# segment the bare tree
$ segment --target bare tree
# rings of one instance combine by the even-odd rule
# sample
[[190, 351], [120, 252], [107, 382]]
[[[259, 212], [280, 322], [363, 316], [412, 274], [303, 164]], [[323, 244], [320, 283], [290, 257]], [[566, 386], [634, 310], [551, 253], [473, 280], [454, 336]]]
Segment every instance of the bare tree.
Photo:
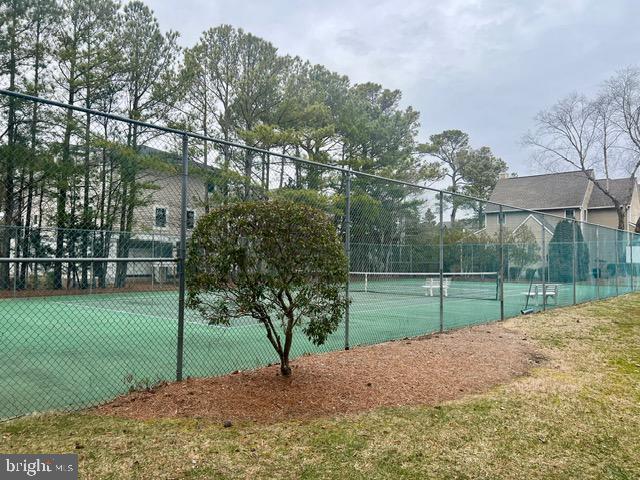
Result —
[[618, 73], [607, 82], [606, 87], [615, 109], [614, 121], [618, 127], [624, 134], [625, 140], [623, 147], [627, 153], [625, 157], [625, 168], [631, 177], [635, 179], [640, 165], [640, 68], [629, 68]]
[[625, 229], [625, 207], [612, 191], [608, 182], [597, 182], [596, 173], [604, 171], [608, 179], [609, 171], [609, 153], [613, 147], [612, 139], [617, 137], [612, 131], [612, 119], [614, 114], [611, 110], [611, 104], [602, 97], [597, 101], [591, 101], [583, 95], [573, 93], [547, 110], [542, 111], [535, 117], [536, 129], [524, 137], [524, 144], [534, 148], [540, 159], [555, 169], [570, 166], [582, 172], [613, 204], [617, 212], [619, 229]]
[[601, 156], [604, 178], [608, 181], [611, 177], [611, 171], [617, 167], [617, 150], [620, 144], [620, 138], [623, 132], [618, 126], [616, 120], [616, 107], [613, 96], [607, 91], [603, 91], [596, 99], [593, 104], [595, 111], [596, 121], [598, 125], [597, 150], [598, 148]]

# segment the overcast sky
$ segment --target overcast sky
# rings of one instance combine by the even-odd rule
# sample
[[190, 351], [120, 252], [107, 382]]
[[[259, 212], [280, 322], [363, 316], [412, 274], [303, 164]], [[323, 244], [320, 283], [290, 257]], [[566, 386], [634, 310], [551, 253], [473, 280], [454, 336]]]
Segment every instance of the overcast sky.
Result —
[[640, 0], [392, 0], [388, 1], [324, 0], [146, 0], [158, 17], [162, 28], [180, 31], [182, 46], [190, 46], [197, 41], [202, 31], [222, 23], [232, 24], [270, 41], [284, 54], [298, 55], [349, 76], [354, 83], [372, 81], [403, 92], [404, 102], [421, 112], [421, 140], [444, 129], [458, 128], [469, 133], [473, 147], [488, 145], [507, 162], [511, 170], [521, 174], [540, 173], [542, 167], [531, 162], [529, 153], [520, 146], [521, 136], [531, 127], [534, 114], [572, 91], [591, 93], [616, 70], [640, 62]]

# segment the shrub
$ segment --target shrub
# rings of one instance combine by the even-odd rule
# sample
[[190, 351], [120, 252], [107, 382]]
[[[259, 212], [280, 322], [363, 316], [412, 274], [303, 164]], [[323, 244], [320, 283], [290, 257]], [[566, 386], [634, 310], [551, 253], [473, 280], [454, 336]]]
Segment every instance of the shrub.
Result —
[[188, 306], [199, 311], [210, 324], [230, 325], [234, 318], [253, 317], [265, 327], [267, 339], [279, 355], [281, 374], [290, 375], [289, 357], [292, 345], [294, 330], [299, 327], [312, 343], [320, 346], [336, 330], [344, 314], [347, 303], [344, 291], [348, 273], [347, 259], [337, 232], [327, 214], [310, 206], [283, 200], [243, 202], [219, 207], [201, 218], [194, 229], [190, 244], [187, 266]]
[[573, 251], [574, 247], [573, 238], [573, 229], [575, 225], [576, 267], [576, 281], [583, 281], [587, 279], [589, 275], [589, 252], [586, 244], [579, 224], [568, 220], [563, 220], [557, 224], [552, 238], [549, 244], [549, 281], [554, 282], [570, 283], [573, 282]]

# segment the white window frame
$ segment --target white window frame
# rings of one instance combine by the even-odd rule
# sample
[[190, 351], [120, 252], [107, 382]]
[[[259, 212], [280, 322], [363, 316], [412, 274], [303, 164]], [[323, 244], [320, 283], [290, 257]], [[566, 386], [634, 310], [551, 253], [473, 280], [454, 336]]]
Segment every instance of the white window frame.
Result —
[[[155, 229], [164, 230], [168, 229], [169, 217], [169, 210], [167, 206], [161, 205], [154, 205], [154, 217], [153, 224]], [[165, 211], [165, 225], [163, 226], [158, 226], [157, 223], [157, 209], [164, 209]]]

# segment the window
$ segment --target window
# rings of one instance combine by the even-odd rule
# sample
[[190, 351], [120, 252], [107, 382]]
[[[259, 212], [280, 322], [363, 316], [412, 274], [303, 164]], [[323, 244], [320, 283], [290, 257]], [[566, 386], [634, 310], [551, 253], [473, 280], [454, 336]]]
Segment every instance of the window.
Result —
[[215, 192], [215, 184], [211, 182], [208, 182], [207, 185], [207, 192], [210, 193], [210, 194]]
[[155, 226], [161, 228], [162, 228], [166, 227], [167, 211], [167, 209], [163, 207], [156, 207], [155, 212]]
[[499, 224], [505, 225], [506, 223], [506, 216], [504, 212], [500, 213], [499, 213], [496, 215], [497, 225], [501, 225]]
[[195, 224], [195, 211], [191, 210], [187, 210], [186, 225], [188, 229], [193, 229]]
[[576, 218], [575, 217], [575, 210], [573, 209], [565, 209], [565, 218], [572, 219]]

